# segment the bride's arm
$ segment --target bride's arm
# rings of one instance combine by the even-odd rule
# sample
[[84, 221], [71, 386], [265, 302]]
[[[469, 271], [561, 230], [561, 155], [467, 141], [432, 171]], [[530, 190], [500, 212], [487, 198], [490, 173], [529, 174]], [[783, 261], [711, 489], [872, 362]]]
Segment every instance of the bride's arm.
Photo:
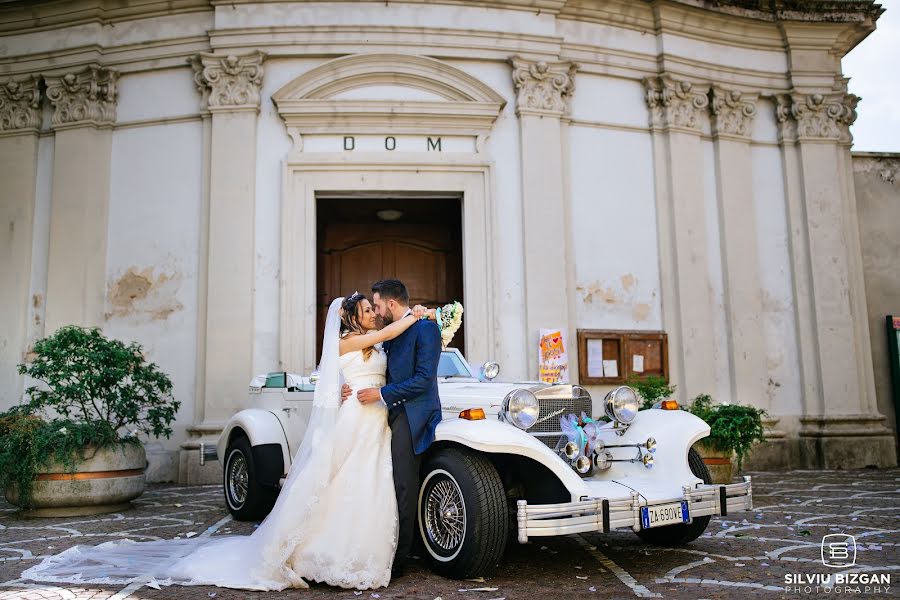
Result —
[[418, 319], [415, 315], [409, 314], [401, 319], [392, 323], [380, 330], [374, 330], [362, 335], [351, 335], [340, 340], [340, 353], [344, 354], [351, 351], [360, 350], [372, 346], [377, 343], [396, 338], [414, 324]]

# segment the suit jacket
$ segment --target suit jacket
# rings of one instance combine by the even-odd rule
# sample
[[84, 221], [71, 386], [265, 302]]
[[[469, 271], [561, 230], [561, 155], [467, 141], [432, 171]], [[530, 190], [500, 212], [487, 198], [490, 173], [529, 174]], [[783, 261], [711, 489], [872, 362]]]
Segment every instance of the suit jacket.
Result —
[[442, 418], [437, 381], [437, 370], [442, 348], [439, 330], [436, 323], [430, 320], [419, 320], [395, 339], [387, 341], [382, 345], [387, 354], [387, 371], [386, 384], [381, 390], [381, 394], [389, 410], [405, 410], [409, 423], [415, 454], [424, 453], [435, 439], [435, 428]]

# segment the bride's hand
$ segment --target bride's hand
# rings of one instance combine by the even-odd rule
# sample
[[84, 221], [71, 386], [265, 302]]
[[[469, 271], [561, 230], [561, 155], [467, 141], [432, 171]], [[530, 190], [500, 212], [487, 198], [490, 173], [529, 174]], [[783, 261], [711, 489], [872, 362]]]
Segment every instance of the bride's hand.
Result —
[[342, 402], [346, 401], [350, 396], [352, 393], [352, 389], [348, 384], [344, 384], [342, 387]]
[[[417, 305], [412, 308], [412, 314], [417, 318], [428, 315], [430, 309], [422, 305]], [[431, 310], [433, 314], [433, 309], [431, 309]]]

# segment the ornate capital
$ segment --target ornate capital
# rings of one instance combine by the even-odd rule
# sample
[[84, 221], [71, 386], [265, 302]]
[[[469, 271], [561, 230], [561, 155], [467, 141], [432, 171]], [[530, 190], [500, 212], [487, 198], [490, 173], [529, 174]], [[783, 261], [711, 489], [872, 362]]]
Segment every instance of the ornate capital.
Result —
[[54, 127], [80, 124], [109, 125], [113, 123], [116, 117], [117, 85], [118, 73], [112, 69], [91, 65], [80, 71], [67, 73], [61, 76], [45, 77], [47, 88], [46, 94], [54, 109], [52, 120]]
[[831, 94], [809, 94], [793, 93], [776, 95], [776, 117], [781, 125], [781, 134], [783, 139], [797, 139], [834, 141], [842, 143], [852, 143], [852, 137], [849, 129], [857, 117], [856, 107], [860, 98], [852, 94], [843, 93]]
[[727, 90], [715, 85], [710, 89], [710, 108], [712, 115], [712, 130], [715, 135], [724, 136], [734, 136], [748, 138], [752, 132], [752, 123], [757, 111], [756, 101], [759, 94], [746, 94], [736, 90]]
[[40, 103], [41, 99], [40, 84], [40, 77], [36, 74], [17, 80], [12, 78], [0, 85], [0, 132], [32, 129], [36, 130], [40, 128], [41, 122], [41, 112]]
[[689, 82], [676, 80], [668, 75], [645, 78], [646, 100], [651, 112], [651, 126], [655, 128], [674, 128], [690, 130], [694, 132], [702, 131], [703, 123], [702, 118], [709, 104], [708, 86], [693, 84]]
[[260, 103], [260, 90], [264, 73], [262, 64], [266, 57], [265, 53], [257, 51], [247, 55], [238, 56], [232, 55], [224, 56], [204, 53], [191, 57], [188, 61], [194, 69], [194, 80], [203, 98], [204, 105], [211, 111], [221, 111], [258, 110]]
[[510, 59], [513, 69], [512, 76], [517, 95], [517, 113], [533, 111], [561, 116], [567, 113], [571, 97], [574, 91], [574, 77], [578, 66], [571, 62], [558, 62], [530, 61], [517, 57]]

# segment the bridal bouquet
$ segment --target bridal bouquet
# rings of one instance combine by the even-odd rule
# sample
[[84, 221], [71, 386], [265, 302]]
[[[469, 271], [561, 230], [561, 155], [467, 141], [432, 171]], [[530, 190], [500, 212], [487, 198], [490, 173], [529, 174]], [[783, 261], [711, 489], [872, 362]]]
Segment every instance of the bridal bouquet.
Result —
[[435, 318], [440, 330], [443, 350], [447, 348], [455, 333], [461, 325], [462, 321], [463, 305], [457, 301], [438, 308], [436, 310]]

